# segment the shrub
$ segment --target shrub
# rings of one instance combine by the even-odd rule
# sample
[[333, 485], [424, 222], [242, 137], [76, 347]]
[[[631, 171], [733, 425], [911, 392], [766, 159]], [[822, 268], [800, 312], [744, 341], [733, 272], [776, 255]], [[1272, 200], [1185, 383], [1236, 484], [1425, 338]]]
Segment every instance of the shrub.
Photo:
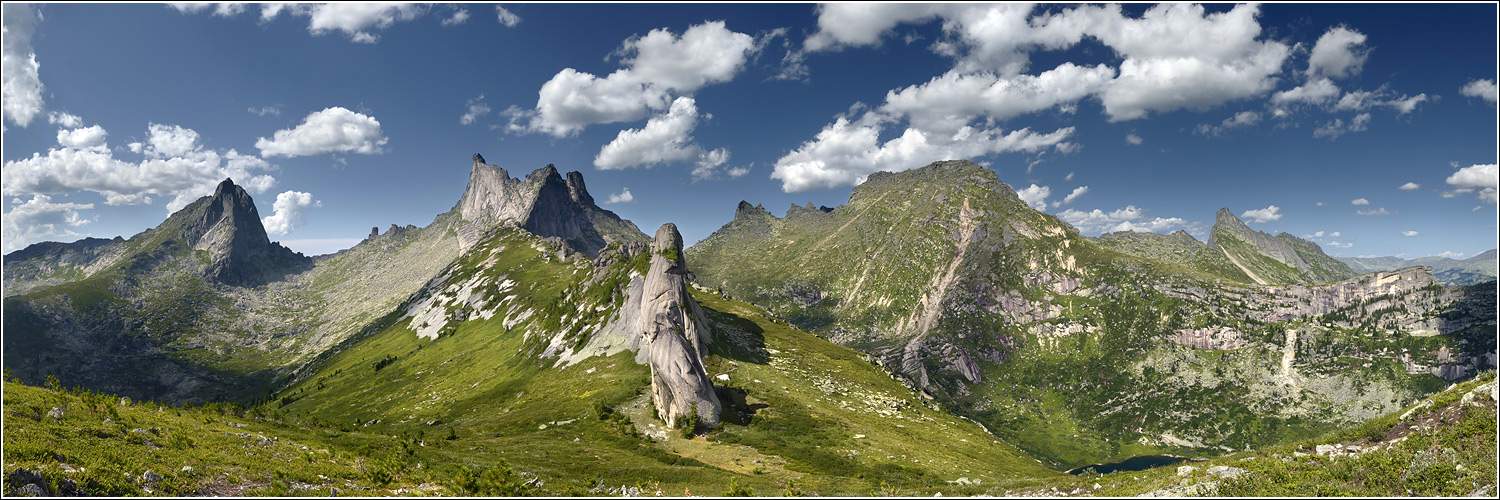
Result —
[[450, 487], [458, 492], [470, 495], [487, 496], [522, 496], [535, 495], [540, 493], [534, 484], [512, 470], [507, 464], [502, 463], [486, 468], [482, 468], [466, 466], [459, 469], [450, 479]]
[[730, 497], [747, 497], [754, 496], [753, 490], [749, 488], [739, 484], [737, 479], [731, 479], [729, 484], [723, 496]]
[[681, 434], [684, 439], [691, 439], [696, 433], [698, 428], [699, 420], [696, 413], [692, 413], [680, 419], [679, 424], [681, 427]]
[[378, 372], [396, 361], [397, 357], [394, 355], [387, 354], [372, 364], [374, 371]]

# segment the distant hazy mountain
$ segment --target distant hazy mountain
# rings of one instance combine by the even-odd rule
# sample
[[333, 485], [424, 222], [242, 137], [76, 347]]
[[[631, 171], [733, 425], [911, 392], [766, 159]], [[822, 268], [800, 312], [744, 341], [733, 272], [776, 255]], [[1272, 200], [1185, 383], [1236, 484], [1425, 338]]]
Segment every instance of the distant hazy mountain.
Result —
[[1497, 249], [1492, 249], [1468, 258], [1458, 259], [1436, 256], [1423, 257], [1408, 259], [1397, 257], [1341, 257], [1338, 259], [1359, 272], [1385, 271], [1414, 266], [1429, 266], [1437, 280], [1450, 284], [1465, 285], [1497, 279]]

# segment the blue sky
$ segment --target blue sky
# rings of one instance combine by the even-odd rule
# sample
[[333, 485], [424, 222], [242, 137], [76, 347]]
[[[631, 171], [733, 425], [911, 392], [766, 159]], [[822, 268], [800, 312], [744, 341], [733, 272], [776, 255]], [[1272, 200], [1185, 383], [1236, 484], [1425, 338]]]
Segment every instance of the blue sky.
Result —
[[474, 151], [518, 177], [547, 163], [582, 172], [600, 202], [628, 190], [631, 200], [604, 205], [646, 229], [676, 221], [688, 242], [703, 238], [728, 220], [741, 198], [782, 213], [789, 204], [842, 205], [854, 184], [873, 171], [913, 168], [940, 158], [970, 158], [988, 165], [1032, 203], [1092, 234], [1112, 230], [1186, 230], [1204, 238], [1218, 207], [1227, 207], [1259, 229], [1311, 237], [1333, 255], [1471, 255], [1494, 246], [1496, 235], [1496, 6], [1488, 5], [1037, 6], [559, 5], [459, 5], [298, 6], [270, 12], [258, 6], [46, 5], [33, 8], [5, 5], [4, 247], [7, 252], [33, 242], [133, 234], [161, 222], [169, 210], [208, 192], [224, 173], [250, 188], [274, 238], [312, 254], [352, 245], [374, 226], [427, 223], [459, 199]]

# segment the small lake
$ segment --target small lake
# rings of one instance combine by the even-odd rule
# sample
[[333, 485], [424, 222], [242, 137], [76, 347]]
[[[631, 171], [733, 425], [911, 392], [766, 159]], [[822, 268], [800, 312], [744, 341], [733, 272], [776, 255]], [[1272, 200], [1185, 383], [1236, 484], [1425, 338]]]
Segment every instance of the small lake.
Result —
[[1188, 458], [1170, 455], [1143, 455], [1133, 457], [1117, 462], [1101, 464], [1092, 464], [1068, 470], [1067, 473], [1076, 475], [1088, 472], [1094, 472], [1102, 474], [1124, 471], [1137, 471], [1179, 463]]

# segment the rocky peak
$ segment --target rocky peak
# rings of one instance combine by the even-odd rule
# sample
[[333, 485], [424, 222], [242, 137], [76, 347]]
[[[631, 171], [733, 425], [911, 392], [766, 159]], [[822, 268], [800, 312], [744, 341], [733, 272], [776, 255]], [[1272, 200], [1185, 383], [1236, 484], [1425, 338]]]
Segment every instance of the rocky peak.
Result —
[[720, 421], [721, 405], [703, 366], [702, 356], [711, 340], [711, 333], [703, 312], [688, 291], [688, 270], [680, 234], [674, 224], [667, 223], [660, 227], [651, 246], [651, 264], [644, 282], [638, 326], [642, 336], [641, 345], [652, 374], [652, 398], [659, 417], [673, 427], [679, 426], [685, 417], [696, 416], [697, 425], [714, 428]]
[[[1222, 208], [1217, 212], [1215, 223], [1211, 231], [1209, 246], [1217, 251], [1223, 252], [1235, 266], [1239, 268], [1256, 281], [1268, 284], [1282, 282], [1324, 282], [1351, 277], [1355, 274], [1347, 265], [1330, 257], [1315, 243], [1284, 232], [1274, 236], [1251, 228], [1226, 208]], [[1274, 262], [1268, 268], [1265, 263], [1267, 259]]]
[[478, 242], [490, 229], [503, 224], [514, 224], [540, 236], [561, 238], [569, 247], [593, 257], [610, 241], [644, 241], [645, 237], [632, 225], [610, 212], [599, 207], [588, 193], [581, 173], [571, 171], [565, 180], [554, 165], [549, 164], [528, 174], [524, 179], [513, 179], [503, 168], [485, 163], [482, 156], [475, 154], [468, 186], [455, 209], [464, 223], [459, 227], [460, 245], [466, 248]]
[[765, 208], [763, 204], [758, 204], [752, 205], [747, 201], [741, 200], [737, 206], [734, 218], [751, 217], [760, 217], [773, 215]]
[[800, 205], [793, 204], [788, 208], [786, 218], [790, 219], [796, 217], [814, 216], [821, 215], [832, 212], [834, 209], [824, 206], [815, 206], [812, 202], [808, 202], [804, 205]]
[[230, 179], [224, 179], [210, 196], [201, 198], [179, 212], [182, 216], [180, 234], [187, 245], [207, 253], [209, 264], [205, 273], [208, 278], [228, 284], [248, 285], [257, 283], [276, 273], [306, 262], [307, 258], [269, 240], [253, 200], [247, 192]]
[[1220, 208], [1216, 213], [1216, 225], [1221, 224], [1229, 224], [1243, 226], [1245, 224], [1227, 208]]

